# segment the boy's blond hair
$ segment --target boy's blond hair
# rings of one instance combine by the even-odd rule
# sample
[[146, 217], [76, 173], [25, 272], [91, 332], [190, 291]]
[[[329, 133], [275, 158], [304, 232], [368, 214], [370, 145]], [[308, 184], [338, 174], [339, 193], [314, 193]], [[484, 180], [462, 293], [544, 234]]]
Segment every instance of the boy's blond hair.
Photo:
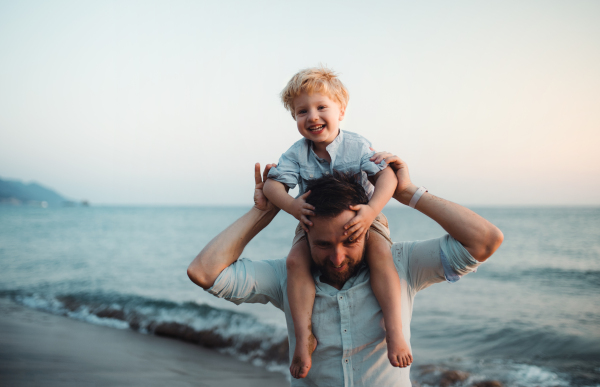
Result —
[[332, 70], [322, 66], [318, 67], [301, 70], [293, 76], [281, 93], [281, 98], [285, 108], [290, 111], [293, 118], [295, 119], [295, 115], [293, 103], [294, 99], [304, 92], [311, 94], [316, 92], [325, 94], [333, 100], [338, 102], [344, 111], [349, 101], [349, 93], [337, 76]]

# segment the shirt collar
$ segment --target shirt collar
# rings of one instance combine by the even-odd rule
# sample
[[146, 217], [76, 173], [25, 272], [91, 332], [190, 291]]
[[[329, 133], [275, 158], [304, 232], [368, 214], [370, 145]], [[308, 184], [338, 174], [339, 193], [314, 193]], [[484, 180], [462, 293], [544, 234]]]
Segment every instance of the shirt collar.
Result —
[[337, 129], [339, 130], [338, 134], [334, 140], [326, 147], [327, 151], [331, 153], [331, 151], [335, 151], [342, 141], [343, 139], [343, 132], [341, 129]]
[[[331, 157], [336, 152], [334, 151], [338, 148], [342, 141], [344, 135], [342, 130], [338, 128], [338, 134], [334, 140], [326, 147], [326, 150], [330, 153]], [[305, 141], [308, 147], [313, 154], [318, 160], [322, 160], [322, 159], [318, 157], [314, 151], [313, 146], [313, 142], [310, 140], [305, 138]], [[333, 160], [333, 156], [332, 158], [332, 162]]]

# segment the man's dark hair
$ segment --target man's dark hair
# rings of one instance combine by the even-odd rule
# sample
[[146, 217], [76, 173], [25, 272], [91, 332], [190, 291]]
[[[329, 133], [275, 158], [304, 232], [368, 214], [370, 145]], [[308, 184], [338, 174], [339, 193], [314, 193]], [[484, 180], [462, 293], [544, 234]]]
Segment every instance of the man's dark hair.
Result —
[[368, 204], [368, 197], [363, 187], [360, 183], [362, 175], [358, 174], [354, 174], [344, 173], [334, 170], [332, 175], [324, 175], [320, 178], [308, 181], [306, 189], [311, 191], [310, 195], [307, 197], [306, 202], [314, 206], [316, 216], [331, 217], [335, 217], [344, 211], [349, 209], [349, 205]]

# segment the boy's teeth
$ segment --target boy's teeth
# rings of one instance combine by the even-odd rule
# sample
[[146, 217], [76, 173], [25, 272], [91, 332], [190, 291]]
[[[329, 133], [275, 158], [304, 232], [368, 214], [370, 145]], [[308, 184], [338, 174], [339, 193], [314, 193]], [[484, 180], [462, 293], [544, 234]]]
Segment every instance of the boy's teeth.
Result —
[[309, 128], [309, 130], [312, 130], [313, 131], [322, 129], [324, 126], [325, 125], [321, 125], [321, 126]]

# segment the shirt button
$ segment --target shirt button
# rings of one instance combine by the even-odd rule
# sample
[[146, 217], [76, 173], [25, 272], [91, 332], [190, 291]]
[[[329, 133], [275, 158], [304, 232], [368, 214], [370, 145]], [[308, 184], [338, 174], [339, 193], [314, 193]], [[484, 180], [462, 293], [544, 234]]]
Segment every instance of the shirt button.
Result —
[[344, 329], [345, 334], [347, 331], [347, 329]]
[[329, 175], [329, 172], [325, 172], [326, 175]]
[[350, 361], [347, 359], [345, 359], [345, 363], [348, 363]]
[[308, 175], [311, 177], [309, 178], [313, 178], [313, 175], [312, 174]]
[[339, 299], [342, 300], [343, 298], [343, 296], [340, 296]]

